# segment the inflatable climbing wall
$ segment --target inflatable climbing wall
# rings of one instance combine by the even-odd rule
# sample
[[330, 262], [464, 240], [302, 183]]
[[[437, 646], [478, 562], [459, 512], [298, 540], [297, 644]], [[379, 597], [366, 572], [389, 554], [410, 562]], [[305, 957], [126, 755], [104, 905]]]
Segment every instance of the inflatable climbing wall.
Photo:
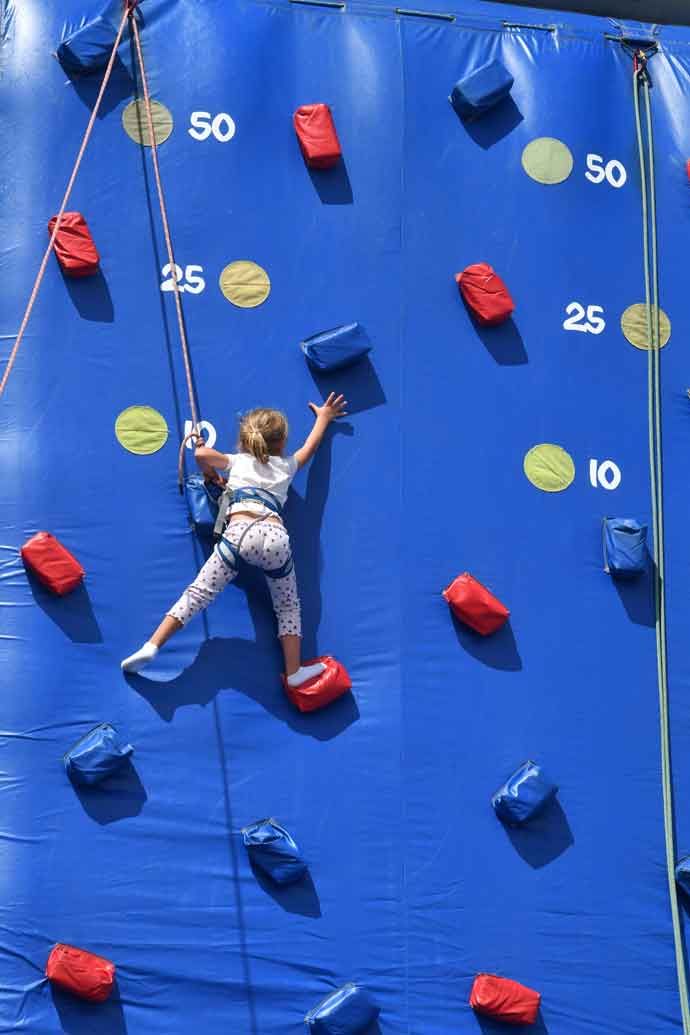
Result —
[[[533, 1030], [552, 1035], [678, 1033], [685, 1010], [684, 904], [668, 876], [690, 847], [689, 403], [687, 245], [690, 233], [690, 33], [470, 1], [430, 14], [396, 11], [384, 0], [340, 4], [143, 0], [137, 14], [177, 273], [168, 262], [132, 27], [126, 27], [66, 211], [81, 213], [100, 261], [75, 278], [51, 256], [0, 404], [2, 775], [0, 1030], [37, 1035], [298, 1034], [309, 1010], [351, 981], [381, 1010], [369, 1030], [388, 1035], [504, 1031], [503, 1023], [476, 1009], [482, 988], [500, 1001], [502, 987], [480, 973], [511, 979], [542, 995]], [[205, 558], [177, 483], [178, 446], [192, 419], [174, 301], [178, 277], [198, 411], [209, 445], [234, 450], [238, 413], [262, 404], [286, 410], [295, 448], [313, 424], [307, 403], [342, 390], [351, 404], [309, 467], [296, 477], [286, 511], [302, 598], [305, 658], [332, 653], [348, 668], [354, 688], [324, 709], [303, 714], [286, 698], [268, 591], [251, 571], [175, 638], [144, 673], [124, 677], [118, 662], [142, 643]], [[99, 13], [84, 0], [0, 0], [3, 141], [0, 180], [1, 354], [5, 370], [103, 76], [68, 72], [53, 56], [61, 41]], [[649, 385], [641, 188], [651, 203], [649, 164], [641, 178], [633, 101], [633, 49], [648, 54], [660, 283], [660, 424]], [[250, 860], [241, 831], [270, 816], [290, 834], [309, 869], [283, 886]], [[62, 757], [101, 722], [116, 728], [122, 766], [97, 786], [69, 779]], [[521, 827], [500, 821], [490, 799], [528, 759], [548, 776], [548, 804]], [[448, 101], [455, 83], [494, 59], [514, 81], [508, 98], [475, 120], [462, 120]], [[455, 275], [482, 261], [496, 270], [516, 309], [501, 325], [482, 325], [460, 293]], [[649, 528], [644, 573], [626, 581], [604, 571], [604, 518], [631, 519]], [[326, 170], [308, 167], [294, 131], [293, 112], [319, 102], [329, 106], [343, 157]], [[372, 347], [359, 363], [327, 375], [306, 361], [301, 341], [354, 322]], [[441, 593], [466, 571], [492, 594], [496, 629], [484, 636], [456, 617]], [[19, 549], [38, 532], [50, 532], [87, 574], [61, 596], [40, 580], [46, 540]], [[93, 952], [116, 967], [88, 960], [91, 1002], [58, 985], [85, 964], [56, 943]], [[664, 558], [665, 620], [653, 590]], [[664, 520], [664, 557], [653, 531]]]

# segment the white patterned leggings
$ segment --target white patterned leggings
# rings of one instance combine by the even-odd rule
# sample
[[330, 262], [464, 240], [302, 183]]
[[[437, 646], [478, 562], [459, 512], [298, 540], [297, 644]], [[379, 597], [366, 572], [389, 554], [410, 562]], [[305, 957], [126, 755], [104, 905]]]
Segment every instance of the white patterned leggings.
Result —
[[[243, 560], [262, 569], [267, 575], [267, 582], [278, 623], [278, 636], [293, 635], [301, 636], [301, 612], [294, 568], [288, 563], [291, 558], [290, 540], [285, 528], [275, 522], [267, 520], [252, 525], [252, 521], [236, 520], [227, 525], [223, 538], [236, 547], [242, 537], [240, 555]], [[196, 577], [167, 614], [184, 625], [193, 616], [210, 605], [223, 589], [236, 578], [238, 570], [222, 558], [226, 556], [232, 562], [232, 554], [222, 541], [217, 546]], [[270, 576], [271, 571], [277, 571], [287, 564], [290, 569], [287, 575], [277, 578]]]

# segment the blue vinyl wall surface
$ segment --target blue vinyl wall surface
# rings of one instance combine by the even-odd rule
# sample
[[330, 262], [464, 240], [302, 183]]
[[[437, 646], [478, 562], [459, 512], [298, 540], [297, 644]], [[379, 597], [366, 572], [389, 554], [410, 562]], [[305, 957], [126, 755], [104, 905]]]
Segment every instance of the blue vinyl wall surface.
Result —
[[[259, 404], [285, 408], [296, 446], [312, 424], [307, 405], [332, 387], [347, 392], [351, 412], [296, 481], [286, 510], [302, 595], [306, 656], [332, 652], [349, 668], [355, 691], [322, 713], [303, 717], [285, 700], [271, 609], [262, 583], [250, 577], [184, 630], [145, 674], [124, 679], [118, 661], [142, 642], [203, 560], [176, 485], [177, 446], [189, 415], [171, 293], [160, 292], [165, 254], [149, 157], [122, 130], [121, 113], [136, 89], [134, 52], [127, 36], [69, 207], [84, 212], [101, 254], [101, 278], [69, 283], [52, 260], [0, 410], [0, 698], [2, 817], [0, 821], [0, 1031], [33, 1035], [297, 1034], [307, 1009], [346, 980], [360, 980], [380, 1003], [383, 1035], [495, 1033], [467, 1004], [474, 974], [482, 970], [514, 978], [543, 993], [538, 1031], [557, 1035], [674, 1033], [681, 1029], [664, 851], [655, 636], [649, 579], [618, 589], [602, 571], [601, 518], [615, 514], [650, 521], [646, 355], [623, 338], [619, 317], [643, 296], [639, 179], [632, 109], [631, 62], [605, 21], [468, 3], [454, 22], [402, 16], [374, 3], [337, 9], [217, 0], [147, 0], [141, 6], [143, 43], [153, 96], [171, 109], [175, 130], [159, 151], [178, 263], [201, 266], [205, 289], [183, 295], [198, 399], [223, 448], [234, 448], [237, 413]], [[672, 338], [662, 354], [669, 672], [677, 854], [690, 851], [690, 651], [688, 492], [687, 248], [690, 198], [685, 162], [690, 153], [690, 34], [666, 27], [650, 65], [656, 144], [662, 306], [672, 319]], [[65, 28], [87, 13], [82, 0], [25, 0], [5, 12], [0, 107], [0, 356], [7, 359], [97, 88], [98, 78], [71, 83], [51, 55]], [[133, 768], [103, 793], [76, 793], [61, 769], [62, 752], [99, 721], [112, 721], [134, 745]], [[560, 787], [559, 801], [530, 832], [509, 835], [490, 811], [491, 792], [527, 757], [543, 763]], [[252, 873], [240, 839], [242, 825], [273, 815], [290, 830], [310, 863], [310, 879], [282, 892]], [[90, 1007], [49, 988], [42, 971], [55, 941], [83, 946], [116, 962], [118, 986], [109, 1003]], [[484, 123], [463, 126], [446, 100], [462, 72], [498, 56], [515, 78], [512, 107]], [[53, 532], [87, 568], [85, 587], [64, 600], [51, 599], [25, 572], [17, 550], [39, 528]], [[327, 379], [311, 375], [297, 346], [305, 336], [358, 319], [374, 343], [370, 363]], [[440, 590], [465, 569], [492, 588], [512, 611], [509, 626], [481, 640], [452, 621]], [[494, 265], [518, 306], [511, 325], [478, 330], [458, 296], [453, 274], [479, 260]], [[293, 134], [291, 112], [314, 100], [331, 104], [345, 160], [333, 174], [308, 174]], [[166, 446], [150, 457], [128, 453], [114, 437], [116, 415], [134, 403], [156, 407], [171, 428]], [[218, 290], [219, 272], [234, 259], [252, 259], [269, 271], [272, 294], [257, 310], [235, 309]], [[561, 445], [573, 458], [576, 479], [563, 493], [543, 494], [523, 476], [523, 455], [543, 441]], [[538, 185], [520, 167], [527, 142], [556, 136], [573, 152], [573, 174], [559, 186]], [[197, 140], [188, 132], [194, 111], [230, 114], [237, 128], [231, 141]], [[563, 329], [569, 303], [602, 306], [606, 329], [598, 335]], [[588, 154], [621, 163], [627, 180], [620, 188], [585, 177]], [[622, 478], [614, 491], [590, 483], [590, 461], [614, 463]], [[501, 26], [514, 21], [559, 24], [555, 31]]]

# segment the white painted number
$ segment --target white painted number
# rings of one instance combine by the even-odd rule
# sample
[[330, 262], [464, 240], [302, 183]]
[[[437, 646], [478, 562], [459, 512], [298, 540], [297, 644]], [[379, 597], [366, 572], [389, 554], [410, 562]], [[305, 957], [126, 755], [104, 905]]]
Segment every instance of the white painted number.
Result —
[[203, 271], [203, 267], [196, 265], [188, 265], [183, 272], [180, 266], [175, 265], [175, 276], [172, 275], [172, 268], [170, 264], [166, 264], [160, 272], [164, 279], [161, 284], [161, 291], [175, 291], [175, 279], [179, 287], [180, 292], [187, 291], [196, 295], [205, 289], [205, 281], [200, 275]]
[[604, 160], [602, 156], [593, 153], [589, 153], [586, 158], [587, 170], [585, 173], [586, 178], [591, 182], [597, 184], [603, 182], [604, 178], [612, 186], [616, 188], [622, 187], [627, 182], [627, 174], [625, 169], [621, 162], [614, 159], [610, 160], [604, 165]]
[[213, 117], [210, 112], [200, 111], [193, 111], [190, 117], [191, 128], [187, 132], [196, 140], [201, 141], [205, 140], [212, 134], [217, 141], [224, 143], [232, 139], [236, 131], [235, 123], [231, 116], [222, 112]]
[[600, 463], [597, 459], [590, 459], [589, 466], [590, 483], [594, 488], [598, 485], [607, 490], [614, 490], [620, 485], [621, 479], [621, 472], [618, 466], [612, 460], [606, 460]]
[[563, 328], [568, 330], [600, 334], [605, 328], [605, 322], [601, 314], [604, 312], [603, 307], [596, 305], [589, 305], [586, 310], [579, 302], [571, 302], [565, 309], [567, 317], [563, 324]]
[[[203, 420], [199, 422], [199, 430], [206, 433], [205, 445], [212, 449], [216, 443], [217, 435], [215, 427], [208, 421]], [[184, 430], [185, 437], [192, 433], [192, 420], [186, 420]], [[191, 450], [194, 446], [192, 440], [188, 440], [186, 444], [186, 448]]]

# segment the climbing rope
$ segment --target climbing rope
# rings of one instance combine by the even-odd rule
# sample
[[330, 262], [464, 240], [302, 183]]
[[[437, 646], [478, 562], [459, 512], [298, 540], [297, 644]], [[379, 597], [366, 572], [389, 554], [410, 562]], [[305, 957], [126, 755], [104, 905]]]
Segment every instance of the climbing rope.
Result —
[[[646, 52], [640, 50], [633, 56], [633, 89], [636, 131], [641, 179], [645, 296], [648, 342], [648, 429], [654, 551], [654, 568], [653, 572], [659, 701], [662, 787], [667, 874], [674, 938], [677, 975], [684, 1035], [690, 1035], [690, 1007], [683, 940], [675, 879], [675, 839], [674, 835], [668, 691], [667, 638], [665, 600], [664, 530], [660, 366], [661, 333], [660, 326], [653, 133]], [[646, 160], [640, 105], [640, 93], [644, 101], [647, 154]]]
[[174, 253], [159, 163], [157, 145], [154, 130], [150, 96], [139, 30], [135, 17], [131, 17], [132, 33], [135, 45], [144, 98], [147, 124], [150, 140], [153, 168], [166, 247], [173, 283], [173, 290], [188, 393], [193, 432], [183, 440], [181, 448], [181, 458], [188, 438], [193, 437], [200, 437], [198, 428], [199, 421], [194, 389], [190, 356]]
[[[90, 117], [57, 215], [55, 224], [37, 274], [19, 329], [0, 383], [0, 398], [4, 391], [15, 363], [45, 272], [56, 238], [59, 232], [64, 214], [72, 192], [82, 160], [86, 150], [113, 69], [118, 48], [128, 19], [135, 9], [138, 0], [126, 0], [123, 13], [98, 94]], [[131, 23], [136, 24], [133, 17]]]

